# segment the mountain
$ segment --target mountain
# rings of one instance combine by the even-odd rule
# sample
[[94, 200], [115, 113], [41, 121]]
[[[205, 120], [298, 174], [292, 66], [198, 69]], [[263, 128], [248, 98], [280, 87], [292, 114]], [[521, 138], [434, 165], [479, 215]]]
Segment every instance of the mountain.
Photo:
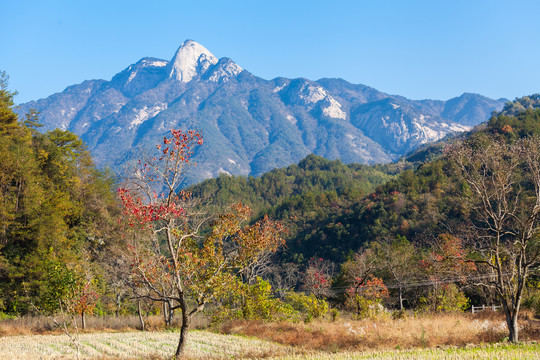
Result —
[[316, 81], [280, 78], [265, 80], [250, 73], [228, 58], [219, 59], [197, 42], [188, 40], [180, 46], [171, 61], [145, 57], [114, 76], [111, 81], [89, 80], [43, 99], [22, 104], [17, 109], [20, 116], [32, 108], [38, 110], [46, 131], [57, 127], [75, 132], [86, 142], [98, 164], [117, 168], [140, 154], [139, 146], [150, 147], [172, 128], [201, 129], [206, 142], [197, 155], [198, 165], [188, 182], [194, 182], [221, 174], [259, 175], [274, 168], [296, 163], [311, 152], [329, 159], [340, 159], [346, 163], [380, 163], [392, 161], [420, 145], [437, 140], [451, 133], [469, 130], [472, 126], [487, 120], [492, 111], [501, 109], [506, 99], [493, 100], [476, 94], [465, 94], [447, 101], [422, 100], [416, 101], [383, 93], [367, 86], [351, 84], [341, 79], [323, 79]]

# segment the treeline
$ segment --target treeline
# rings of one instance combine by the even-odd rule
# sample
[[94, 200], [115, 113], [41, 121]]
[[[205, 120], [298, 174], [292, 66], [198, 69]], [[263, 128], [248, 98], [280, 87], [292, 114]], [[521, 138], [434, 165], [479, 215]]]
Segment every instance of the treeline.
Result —
[[268, 208], [278, 206], [288, 199], [306, 194], [334, 193], [338, 196], [353, 197], [363, 196], [373, 191], [375, 187], [384, 183], [411, 165], [404, 163], [369, 165], [353, 164], [344, 165], [339, 159], [333, 161], [311, 154], [297, 164], [291, 165], [285, 168], [275, 169], [257, 178], [253, 177], [222, 175], [216, 178], [206, 180], [188, 189], [195, 197], [204, 198], [212, 202], [222, 205], [236, 201], [240, 201], [252, 207], [256, 213]]
[[36, 312], [51, 313], [63, 306], [60, 299], [74, 296], [88, 283], [95, 289], [105, 286], [105, 276], [100, 262], [117, 236], [116, 232], [118, 211], [114, 191], [114, 180], [108, 173], [97, 170], [88, 151], [81, 140], [72, 133], [58, 129], [44, 133], [38, 133], [39, 124], [35, 113], [29, 113], [25, 119], [19, 119], [12, 110], [14, 93], [7, 90], [7, 76], [0, 72], [0, 311], [17, 314]]

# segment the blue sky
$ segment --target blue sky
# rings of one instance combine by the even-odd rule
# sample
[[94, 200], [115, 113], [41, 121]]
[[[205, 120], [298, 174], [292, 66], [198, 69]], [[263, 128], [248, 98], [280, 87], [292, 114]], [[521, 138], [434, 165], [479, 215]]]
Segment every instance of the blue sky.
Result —
[[282, 76], [291, 78], [302, 77], [314, 80], [325, 77], [341, 77], [350, 82], [368, 85], [385, 92], [402, 95], [412, 99], [447, 99], [469, 91], [495, 98], [512, 98], [540, 92], [540, 1], [455, 0], [451, 1], [382, 1], [316, 1], [258, 1], [120, 1], [116, 0], [102, 1], [46, 1], [0, 0], [0, 11], [3, 15], [0, 24], [0, 70], [6, 71], [10, 77], [10, 88], [18, 91], [17, 103], [45, 97], [87, 79], [103, 79], [110, 80], [112, 76], [143, 57], [150, 56], [170, 60], [184, 40], [192, 39], [202, 44], [218, 57], [229, 57], [251, 73], [266, 79]]

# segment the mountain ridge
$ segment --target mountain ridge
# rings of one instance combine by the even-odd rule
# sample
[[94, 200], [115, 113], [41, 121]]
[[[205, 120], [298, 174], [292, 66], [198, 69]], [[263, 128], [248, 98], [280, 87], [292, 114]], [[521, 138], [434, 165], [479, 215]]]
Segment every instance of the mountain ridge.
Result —
[[273, 168], [296, 163], [311, 153], [333, 160], [340, 159], [346, 163], [379, 163], [393, 161], [420, 145], [435, 141], [451, 133], [468, 130], [474, 125], [487, 120], [492, 111], [501, 109], [505, 101], [491, 99], [475, 94], [465, 94], [447, 101], [435, 100], [410, 100], [402, 96], [386, 94], [366, 85], [350, 83], [343, 79], [324, 78], [314, 81], [302, 78], [290, 79], [279, 77], [269, 80], [255, 76], [227, 57], [218, 59], [203, 46], [189, 39], [177, 49], [171, 61], [149, 57], [143, 58], [118, 73], [110, 80], [89, 80], [43, 99], [19, 105], [17, 112], [21, 115], [33, 108], [41, 112], [40, 118], [46, 131], [57, 127], [73, 131], [87, 143], [98, 164], [119, 168], [135, 157], [139, 151], [133, 148], [154, 144], [172, 128], [202, 129], [206, 144], [197, 155], [198, 165], [188, 184], [223, 173], [239, 175], [259, 175]]

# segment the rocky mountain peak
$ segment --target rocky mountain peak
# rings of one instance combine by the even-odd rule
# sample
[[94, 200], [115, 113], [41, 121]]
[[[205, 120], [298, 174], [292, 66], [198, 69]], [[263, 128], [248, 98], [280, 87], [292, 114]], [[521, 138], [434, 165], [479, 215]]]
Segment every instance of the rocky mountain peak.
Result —
[[185, 83], [189, 82], [198, 75], [202, 74], [211, 66], [216, 64], [218, 60], [214, 55], [203, 46], [196, 42], [191, 40], [186, 40], [179, 48], [175, 54], [169, 65], [168, 76], [177, 80]]
[[241, 67], [228, 58], [221, 58], [218, 63], [209, 70], [206, 75], [208, 80], [214, 82], [227, 81], [231, 78], [236, 76], [244, 70]]

